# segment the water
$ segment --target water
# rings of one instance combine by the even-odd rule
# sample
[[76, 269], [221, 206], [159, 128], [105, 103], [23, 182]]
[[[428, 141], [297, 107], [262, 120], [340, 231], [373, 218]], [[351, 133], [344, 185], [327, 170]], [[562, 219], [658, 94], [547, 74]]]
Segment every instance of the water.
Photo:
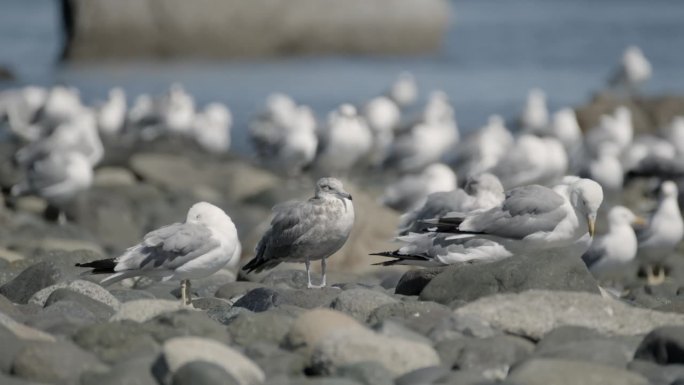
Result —
[[66, 66], [56, 64], [61, 42], [58, 2], [45, 0], [0, 0], [0, 63], [10, 65], [18, 74], [21, 82], [47, 85], [59, 82], [76, 85], [87, 102], [104, 98], [109, 87], [121, 84], [130, 95], [146, 92], [163, 92], [171, 82], [180, 81], [202, 104], [215, 100], [226, 102], [233, 111], [237, 125], [234, 136], [235, 148], [246, 152], [245, 123], [272, 90], [287, 92], [303, 103], [311, 104], [320, 116], [343, 101], [360, 102], [383, 91], [401, 70], [411, 70], [421, 85], [423, 98], [432, 89], [443, 89], [449, 94], [455, 106], [460, 127], [465, 132], [481, 125], [489, 114], [498, 113], [510, 118], [517, 114], [530, 88], [540, 87], [547, 91], [551, 108], [581, 104], [601, 87], [626, 46], [638, 44], [653, 63], [655, 76], [645, 89], [647, 93], [684, 93], [684, 3], [680, 0], [581, 0], [572, 2], [556, 0], [453, 0], [453, 21], [440, 52], [424, 57], [315, 57], [223, 62], [112, 63], [84, 66]]

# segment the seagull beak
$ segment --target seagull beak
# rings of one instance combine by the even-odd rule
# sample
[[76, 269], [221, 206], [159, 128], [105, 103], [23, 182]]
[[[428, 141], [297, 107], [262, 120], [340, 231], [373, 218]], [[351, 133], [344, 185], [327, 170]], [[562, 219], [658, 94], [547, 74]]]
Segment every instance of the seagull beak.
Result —
[[595, 215], [589, 214], [587, 217], [588, 228], [590, 236], [593, 238], [595, 234]]
[[633, 221], [633, 224], [639, 226], [646, 226], [648, 223], [646, 219], [642, 217], [638, 216], [636, 216]]
[[352, 200], [352, 195], [348, 193], [340, 193], [340, 197], [341, 196], [346, 199]]

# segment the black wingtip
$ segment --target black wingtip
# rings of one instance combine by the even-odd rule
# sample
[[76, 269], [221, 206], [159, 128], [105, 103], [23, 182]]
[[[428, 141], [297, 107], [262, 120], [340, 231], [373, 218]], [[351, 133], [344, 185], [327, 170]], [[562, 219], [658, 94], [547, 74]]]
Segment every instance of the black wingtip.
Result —
[[371, 253], [368, 255], [375, 256], [393, 257], [394, 257], [396, 252], [392, 252], [387, 251], [383, 252], [379, 252]]
[[114, 258], [109, 259], [105, 259], [93, 261], [85, 263], [76, 263], [75, 266], [85, 268], [92, 268], [94, 273], [114, 272], [114, 270], [117, 264]]

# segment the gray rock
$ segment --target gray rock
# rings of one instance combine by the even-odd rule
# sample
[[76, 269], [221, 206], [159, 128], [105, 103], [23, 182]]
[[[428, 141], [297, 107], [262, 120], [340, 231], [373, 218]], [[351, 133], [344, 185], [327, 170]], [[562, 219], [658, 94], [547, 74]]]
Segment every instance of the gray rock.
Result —
[[141, 290], [121, 289], [110, 289], [109, 291], [120, 303], [127, 302], [144, 299], [155, 299], [154, 295], [145, 291]]
[[675, 364], [684, 364], [684, 326], [664, 326], [655, 329], [648, 334], [643, 340], [636, 352], [634, 358], [641, 360], [654, 362], [662, 365]]
[[41, 383], [20, 378], [16, 377], [11, 377], [2, 373], [0, 373], [0, 384], [7, 385], [44, 385], [44, 383]]
[[507, 335], [500, 335], [481, 339], [467, 338], [443, 341], [437, 344], [435, 348], [440, 355], [442, 363], [452, 368], [464, 370], [475, 369], [490, 373], [502, 374], [499, 378], [504, 378], [511, 366], [524, 360], [531, 355], [534, 350], [534, 344], [521, 338]]
[[308, 363], [308, 359], [305, 355], [292, 352], [281, 349], [277, 346], [267, 343], [257, 342], [245, 348], [245, 354], [257, 364], [264, 372], [267, 378], [272, 378], [281, 375], [289, 377], [294, 377], [303, 376]]
[[535, 353], [536, 357], [559, 359], [563, 359], [588, 362], [607, 366], [611, 366], [624, 369], [632, 357], [633, 351], [623, 344], [619, 342], [608, 339], [599, 339], [595, 340], [590, 340], [570, 342], [554, 347], [556, 348], [547, 347], [542, 351]]
[[621, 369], [584, 362], [550, 359], [533, 359], [522, 364], [514, 369], [507, 379], [512, 382], [529, 385], [574, 385], [578, 384], [589, 385], [648, 385], [648, 380], [641, 375]]
[[5, 296], [0, 295], [0, 312], [10, 317], [16, 321], [21, 322], [25, 317], [23, 313], [9, 300]]
[[282, 342], [289, 331], [294, 321], [294, 317], [274, 310], [266, 312], [250, 314], [243, 314], [239, 315], [228, 325], [227, 330], [231, 335], [233, 342], [243, 346], [249, 346], [257, 342], [267, 342], [278, 345]]
[[53, 334], [70, 336], [83, 326], [89, 325], [98, 322], [98, 317], [90, 310], [79, 302], [68, 300], [64, 300], [55, 303], [50, 306], [43, 309], [43, 310], [27, 320], [26, 324], [30, 326]]
[[62, 273], [53, 262], [43, 261], [31, 266], [23, 271], [11, 281], [0, 287], [0, 293], [15, 303], [27, 304], [33, 294], [44, 288], [57, 283], [64, 277]]
[[537, 351], [541, 352], [554, 349], [561, 345], [582, 341], [602, 339], [606, 339], [606, 335], [588, 327], [578, 326], [560, 326], [546, 333], [537, 343]]
[[20, 377], [41, 382], [68, 384], [76, 383], [83, 372], [88, 371], [106, 371], [107, 367], [91, 354], [84, 351], [69, 342], [57, 342], [55, 343], [32, 343], [24, 347], [16, 356], [12, 368], [12, 372]]
[[431, 329], [428, 335], [432, 341], [437, 342], [449, 339], [456, 339], [462, 337], [467, 337], [484, 338], [491, 337], [498, 334], [488, 323], [476, 317], [468, 315], [451, 314], [450, 316], [443, 319]]
[[628, 364], [629, 370], [637, 373], [647, 378], [652, 385], [674, 385], [675, 381], [684, 379], [684, 365], [673, 364], [671, 365], [660, 365], [650, 361], [635, 360]]
[[113, 308], [103, 303], [83, 294], [67, 289], [57, 289], [50, 294], [45, 303], [45, 307], [50, 307], [53, 305], [62, 301], [70, 301], [75, 302], [87, 309], [101, 321], [108, 320], [115, 312]]
[[264, 287], [264, 285], [259, 283], [247, 281], [236, 281], [227, 283], [218, 288], [215, 294], [215, 297], [230, 300], [234, 299], [242, 296], [251, 290]]
[[579, 258], [568, 258], [561, 255], [549, 254], [532, 256], [518, 256], [490, 263], [467, 264], [450, 267], [430, 281], [419, 295], [421, 300], [433, 301], [444, 304], [449, 304], [456, 300], [470, 302], [479, 298], [500, 293], [516, 293], [532, 289], [576, 291], [599, 293], [597, 283]]
[[334, 373], [337, 367], [360, 362], [375, 361], [380, 363], [396, 376], [402, 375], [416, 369], [440, 364], [439, 357], [431, 346], [411, 341], [391, 338], [379, 335], [367, 330], [351, 330], [340, 330], [323, 336], [313, 349], [311, 356], [312, 371], [319, 373]]
[[55, 285], [52, 285], [41, 290], [36, 293], [30, 298], [29, 303], [34, 303], [44, 307], [48, 298], [56, 289], [66, 289], [81, 294], [101, 303], [113, 309], [118, 309], [121, 303], [114, 296], [101, 286], [92, 282], [80, 280], [69, 282], [61, 282]]
[[194, 361], [186, 364], [181, 367], [173, 374], [172, 381], [172, 385], [239, 385], [241, 384], [220, 366], [213, 363], [202, 361]]
[[248, 292], [235, 302], [234, 307], [241, 307], [249, 310], [253, 312], [263, 312], [279, 305], [280, 303], [280, 295], [277, 291], [267, 288], [256, 288]]
[[144, 322], [161, 314], [173, 312], [184, 308], [180, 301], [175, 300], [141, 299], [122, 303], [120, 307], [111, 319], [112, 321], [125, 320], [130, 320], [138, 322]]
[[340, 289], [333, 287], [327, 287], [315, 290], [309, 289], [287, 290], [281, 290], [279, 299], [281, 304], [291, 305], [306, 309], [312, 309], [320, 307], [330, 307], [331, 304], [336, 297], [341, 294]]
[[226, 325], [230, 324], [238, 315], [243, 314], [254, 314], [254, 312], [242, 307], [237, 307], [234, 306], [230, 307], [215, 307], [208, 309], [206, 313], [209, 318], [219, 323]]
[[0, 349], [0, 372], [9, 373], [15, 356], [25, 345], [27, 341], [23, 341], [8, 329], [0, 325], [0, 345], [3, 349]]
[[588, 327], [604, 334], [631, 335], [645, 334], [656, 327], [667, 325], [684, 323], [684, 315], [660, 312], [632, 307], [621, 302], [588, 293], [533, 290], [517, 294], [502, 294], [480, 299], [456, 310], [456, 314], [477, 316], [490, 324], [495, 328], [514, 334], [528, 337], [537, 340], [556, 327], [567, 325]]
[[372, 312], [368, 319], [368, 323], [372, 325], [377, 323], [386, 319], [395, 319], [418, 333], [425, 335], [431, 330], [440, 322], [451, 315], [451, 310], [444, 306], [433, 302], [419, 302], [401, 302], [383, 305]]
[[367, 362], [360, 362], [339, 367], [336, 370], [335, 375], [355, 381], [362, 385], [394, 385], [393, 374], [380, 364], [373, 361]]
[[367, 332], [368, 330], [355, 319], [343, 313], [329, 309], [322, 308], [308, 311], [297, 317], [292, 325], [283, 345], [289, 349], [294, 350], [302, 350], [308, 353], [323, 339], [329, 335], [341, 330], [350, 331], [354, 330]]
[[260, 282], [264, 285], [272, 287], [280, 288], [303, 289], [307, 289], [308, 280], [306, 271], [302, 270], [273, 270], [263, 277]]
[[163, 362], [169, 373], [174, 374], [182, 367], [188, 363], [195, 361], [206, 361], [217, 365], [227, 372], [238, 381], [239, 385], [256, 385], [261, 384], [265, 381], [265, 376], [261, 369], [252, 361], [235, 350], [223, 344], [209, 339], [194, 337], [179, 337], [166, 341], [163, 347]]
[[414, 331], [391, 319], [387, 319], [373, 325], [372, 329], [379, 334], [387, 337], [403, 339], [420, 343], [427, 345], [432, 345], [432, 341], [426, 337]]
[[137, 323], [130, 321], [121, 321], [116, 322], [97, 324], [81, 328], [73, 337], [74, 342], [82, 348], [96, 354], [103, 362], [112, 363], [134, 358], [157, 354], [161, 349], [147, 325]]
[[420, 269], [410, 270], [403, 274], [396, 286], [395, 293], [405, 295], [419, 295], [428, 283], [438, 275], [443, 272], [446, 268], [428, 268], [424, 269]]
[[152, 373], [153, 364], [157, 359], [158, 353], [150, 354], [143, 354], [140, 352], [136, 352], [128, 359], [115, 364], [108, 372], [86, 372], [81, 375], [81, 385], [119, 385], [123, 384], [138, 385], [159, 385]]
[[450, 370], [444, 366], [434, 366], [417, 369], [405, 374], [395, 379], [395, 385], [404, 385], [427, 384], [432, 384], [448, 377]]
[[218, 298], [210, 297], [204, 297], [202, 298], [195, 298], [192, 302], [192, 306], [196, 309], [203, 310], [207, 310], [218, 307], [228, 310], [226, 309], [232, 308], [232, 304], [230, 301]]
[[52, 336], [39, 330], [33, 328], [18, 322], [2, 313], [0, 313], [0, 326], [6, 329], [16, 336], [23, 340], [38, 341], [54, 342], [56, 339]]
[[386, 294], [371, 290], [365, 289], [352, 289], [341, 292], [332, 302], [331, 308], [347, 314], [363, 322], [367, 320], [372, 311], [381, 306], [392, 303], [397, 303], [398, 301]]
[[204, 313], [197, 311], [184, 310], [172, 313], [164, 313], [144, 323], [147, 330], [156, 340], [162, 342], [174, 337], [189, 336], [205, 337], [219, 342], [230, 343], [231, 341], [230, 335], [224, 326], [217, 322], [211, 319]]

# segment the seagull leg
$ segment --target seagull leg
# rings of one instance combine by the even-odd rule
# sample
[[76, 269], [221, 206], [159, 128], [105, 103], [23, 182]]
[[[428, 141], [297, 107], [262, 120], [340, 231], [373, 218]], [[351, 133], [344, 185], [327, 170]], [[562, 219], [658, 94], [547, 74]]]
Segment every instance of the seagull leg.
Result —
[[68, 222], [66, 214], [63, 210], [60, 209], [58, 213], [58, 218], [57, 218], [59, 226], [65, 226], [67, 223]]
[[654, 270], [654, 266], [649, 264], [646, 268], [647, 281], [649, 285], [654, 286], [660, 285], [664, 282], [665, 278], [664, 269], [657, 267], [658, 273], [656, 274]]
[[181, 296], [182, 304], [185, 305], [190, 305], [191, 303], [190, 286], [190, 281], [188, 280], [182, 280], [181, 283]]
[[192, 288], [191, 282], [190, 280], [186, 280], [186, 300], [185, 305], [191, 306], [192, 304], [192, 293], [191, 286]]
[[305, 265], [307, 274], [308, 282], [307, 288], [314, 288], [314, 284], [313, 286], [311, 280], [310, 265], [310, 261], [308, 256], [305, 261]]
[[321, 283], [320, 288], [322, 288], [326, 286], [326, 258], [323, 258], [321, 261], [322, 280]]

